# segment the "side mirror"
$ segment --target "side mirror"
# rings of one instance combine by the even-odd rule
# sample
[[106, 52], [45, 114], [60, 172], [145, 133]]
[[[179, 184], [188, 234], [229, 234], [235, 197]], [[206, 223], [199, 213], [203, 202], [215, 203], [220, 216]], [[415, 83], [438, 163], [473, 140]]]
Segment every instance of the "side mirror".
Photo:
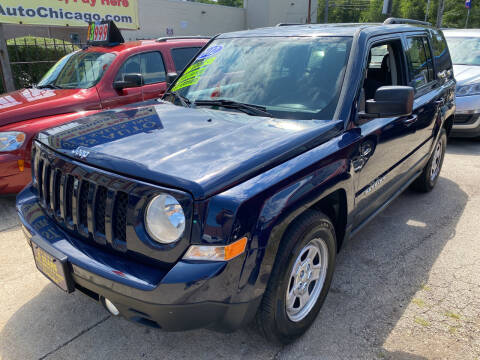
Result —
[[411, 115], [413, 111], [414, 95], [414, 91], [413, 87], [405, 86], [382, 86], [376, 90], [374, 98], [366, 101], [365, 114], [368, 117], [392, 117], [397, 116], [399, 117]]
[[169, 86], [174, 82], [178, 75], [177, 73], [173, 72], [169, 73], [167, 73], [166, 80], [167, 86]]
[[123, 81], [116, 81], [113, 83], [113, 87], [117, 90], [121, 90], [126, 88], [130, 88], [139, 87], [143, 86], [143, 77], [141, 74], [137, 74], [131, 73], [133, 74], [125, 74], [124, 77]]

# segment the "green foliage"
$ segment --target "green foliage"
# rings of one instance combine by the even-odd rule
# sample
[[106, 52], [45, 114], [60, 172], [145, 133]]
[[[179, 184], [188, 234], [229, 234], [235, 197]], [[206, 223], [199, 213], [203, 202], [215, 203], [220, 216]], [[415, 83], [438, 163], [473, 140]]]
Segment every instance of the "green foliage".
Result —
[[[365, 5], [365, 1], [359, 0], [330, 0], [328, 23], [349, 22], [382, 22], [387, 16], [382, 14], [383, 0], [370, 0], [369, 4]], [[392, 12], [392, 16], [420, 20], [425, 20], [425, 15], [427, 8], [427, 0], [393, 0]], [[464, 28], [466, 20], [467, 14], [463, 0], [445, 0], [443, 21], [441, 27]], [[480, 0], [473, 0], [469, 21], [468, 28], [480, 28]], [[437, 20], [437, 11], [440, 0], [431, 0], [428, 13], [427, 20], [435, 25]], [[324, 20], [325, 0], [318, 0], [318, 22], [323, 24]]]
[[210, 4], [217, 4], [217, 2], [210, 0], [196, 0], [195, 2]]
[[243, 7], [243, 0], [218, 0], [217, 4], [222, 5], [236, 7]]
[[43, 76], [54, 64], [58, 60], [65, 55], [79, 49], [75, 45], [56, 39], [48, 39], [32, 37], [21, 37], [23, 38], [9, 39], [7, 42], [7, 46], [16, 88], [18, 89], [30, 86], [38, 82]]

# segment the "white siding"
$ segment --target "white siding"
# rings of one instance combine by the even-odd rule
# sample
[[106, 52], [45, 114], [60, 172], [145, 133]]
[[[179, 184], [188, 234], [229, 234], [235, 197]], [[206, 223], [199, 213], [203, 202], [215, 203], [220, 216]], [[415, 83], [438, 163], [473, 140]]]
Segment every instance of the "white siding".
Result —
[[245, 9], [239, 8], [215, 5], [174, 0], [139, 0], [139, 16], [141, 29], [137, 31], [122, 31], [126, 40], [135, 39], [143, 39], [167, 36], [167, 28], [173, 29], [174, 36], [185, 35], [215, 35], [219, 33], [245, 29]]
[[[307, 19], [308, 9], [308, 0], [244, 0], [247, 14], [247, 19], [246, 24], [248, 29], [251, 29], [260, 27], [273, 26], [282, 23], [305, 23]], [[311, 19], [312, 23], [315, 23], [317, 19], [317, 12], [318, 4], [317, 0], [311, 0]]]
[[[125, 40], [148, 39], [168, 36], [167, 29], [173, 29], [173, 36], [192, 35], [202, 35], [211, 36], [221, 33], [269, 26], [273, 26], [279, 23], [305, 23], [307, 16], [308, 0], [244, 0], [244, 8], [239, 8], [177, 0], [139, 0], [139, 13], [140, 29], [135, 31], [129, 30], [121, 30]], [[6, 39], [28, 35], [51, 37], [70, 41], [70, 34], [75, 33], [79, 35], [81, 40], [85, 41], [86, 28], [60, 27], [54, 27], [4, 24]], [[316, 22], [317, 12], [317, 0], [312, 0], [312, 22]]]

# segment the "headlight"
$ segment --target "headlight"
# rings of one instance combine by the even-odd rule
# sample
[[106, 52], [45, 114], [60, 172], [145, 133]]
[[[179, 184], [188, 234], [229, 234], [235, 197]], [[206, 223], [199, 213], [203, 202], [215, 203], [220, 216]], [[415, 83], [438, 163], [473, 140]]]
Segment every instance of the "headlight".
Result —
[[25, 133], [12, 131], [13, 132], [0, 132], [0, 152], [3, 152], [16, 150], [21, 147], [24, 142], [26, 138], [26, 137]]
[[466, 85], [458, 86], [456, 90], [456, 96], [461, 97], [461, 96], [480, 95], [480, 83], [473, 83], [475, 84], [470, 84]]
[[145, 223], [148, 234], [156, 241], [163, 244], [169, 244], [179, 240], [185, 229], [185, 217], [182, 206], [180, 204], [174, 197], [166, 194], [161, 194], [151, 200], [147, 207], [145, 218]]

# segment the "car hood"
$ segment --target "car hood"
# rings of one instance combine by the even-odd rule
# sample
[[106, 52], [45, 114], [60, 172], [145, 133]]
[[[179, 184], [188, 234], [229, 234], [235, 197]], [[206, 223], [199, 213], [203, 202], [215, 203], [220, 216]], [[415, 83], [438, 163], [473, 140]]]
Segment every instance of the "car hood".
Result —
[[454, 75], [457, 82], [457, 86], [480, 82], [480, 66], [460, 65], [453, 65]]
[[150, 103], [101, 112], [43, 132], [38, 135], [38, 141], [63, 154], [90, 165], [134, 178], [188, 191], [197, 199], [208, 197], [256, 175], [331, 138], [343, 130], [343, 121], [311, 120], [307, 121], [285, 120], [251, 116], [242, 113], [213, 110], [206, 108], [185, 108], [164, 102]]
[[42, 89], [34, 88], [24, 89], [8, 93], [0, 96], [0, 126], [31, 119], [86, 110], [95, 110], [101, 108], [97, 91], [95, 87], [88, 89]]

